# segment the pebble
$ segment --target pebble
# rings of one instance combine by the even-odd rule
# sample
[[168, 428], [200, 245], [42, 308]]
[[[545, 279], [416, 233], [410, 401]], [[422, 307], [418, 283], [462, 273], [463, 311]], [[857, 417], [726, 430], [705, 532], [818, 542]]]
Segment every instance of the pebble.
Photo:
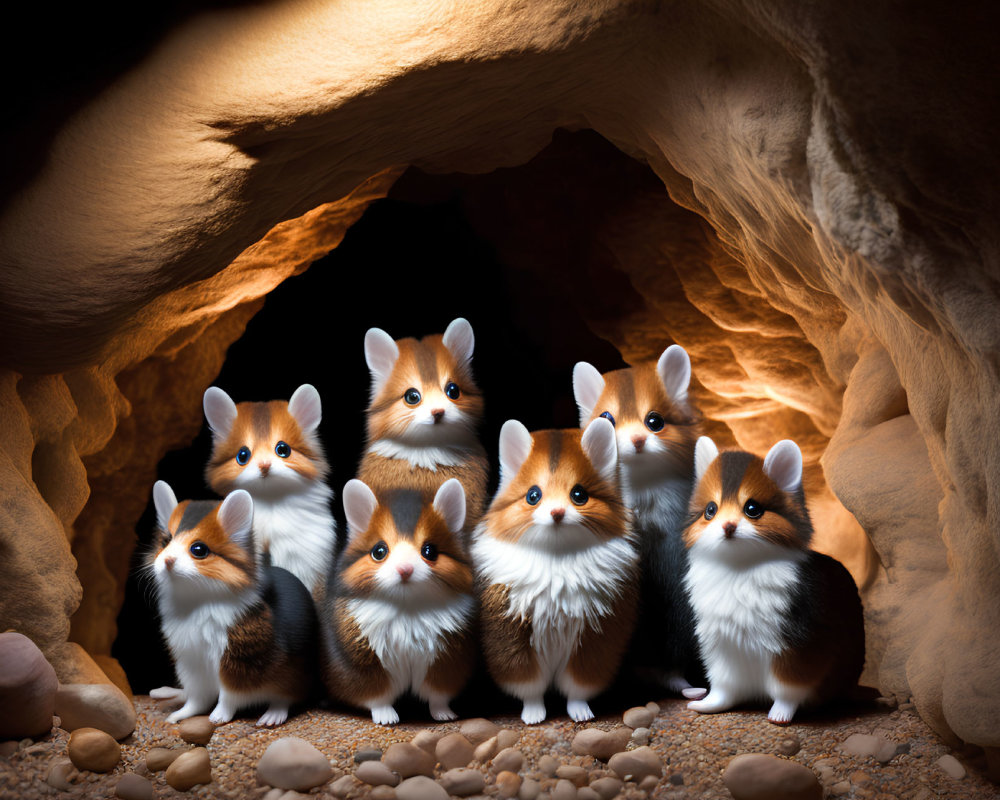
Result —
[[354, 761], [358, 764], [369, 761], [380, 761], [383, 754], [381, 749], [373, 748], [364, 748], [356, 751], [354, 755]]
[[361, 785], [353, 775], [345, 775], [332, 783], [330, 787], [332, 793], [335, 797], [342, 798], [346, 797], [356, 786]]
[[504, 770], [497, 774], [495, 781], [499, 796], [503, 798], [512, 798], [518, 794], [522, 786], [522, 780], [520, 776], [513, 771]]
[[208, 750], [204, 747], [196, 747], [183, 753], [169, 765], [165, 774], [166, 782], [173, 788], [179, 791], [186, 791], [197, 785], [211, 783], [212, 779], [211, 764]]
[[152, 800], [153, 796], [153, 785], [148, 779], [133, 772], [129, 772], [122, 775], [115, 787], [115, 795], [123, 800]]
[[132, 699], [127, 697], [116, 685], [110, 684], [63, 684], [59, 686], [55, 698], [55, 711], [60, 717], [59, 727], [69, 732], [80, 728], [89, 727], [105, 731], [118, 741], [127, 737], [135, 730], [137, 715]]
[[404, 779], [419, 776], [433, 777], [436, 764], [436, 758], [419, 747], [409, 743], [393, 743], [386, 750], [383, 757], [384, 763]]
[[438, 740], [435, 750], [435, 755], [445, 771], [456, 768], [466, 766], [473, 760], [475, 748], [462, 733], [450, 733]]
[[833, 784], [830, 788], [831, 793], [836, 796], [842, 796], [849, 793], [851, 790], [851, 784], [847, 781], [840, 781]]
[[279, 788], [303, 791], [326, 783], [332, 776], [333, 772], [329, 761], [324, 754], [307, 741], [298, 737], [284, 737], [273, 742], [268, 746], [257, 765], [257, 777], [261, 783]]
[[723, 782], [736, 800], [822, 800], [823, 791], [819, 781], [812, 771], [801, 764], [774, 756], [762, 754], [741, 754], [730, 761], [722, 775]]
[[957, 780], [963, 779], [966, 775], [966, 771], [962, 764], [952, 755], [946, 754], [937, 759], [935, 763], [951, 778]]
[[593, 789], [604, 800], [610, 800], [615, 797], [622, 791], [624, 784], [620, 779], [608, 776], [599, 778], [591, 782], [589, 788]]
[[30, 638], [13, 631], [0, 633], [0, 708], [4, 709], [0, 717], [0, 739], [20, 739], [48, 734], [52, 726], [52, 718], [55, 712], [55, 699], [59, 684], [54, 670], [41, 651]]
[[[518, 794], [519, 800], [536, 800], [541, 792], [541, 786], [539, 782], [530, 778], [526, 778], [521, 782]], [[499, 785], [500, 774], [498, 775], [497, 780]], [[506, 774], [501, 772], [501, 775]]]
[[554, 777], [559, 766], [559, 763], [553, 756], [545, 754], [539, 758], [537, 764], [539, 771], [544, 775], [550, 777]]
[[624, 724], [628, 727], [633, 729], [640, 728], [649, 728], [654, 718], [656, 713], [649, 708], [644, 706], [630, 708], [624, 712], [623, 717]]
[[587, 784], [587, 772], [582, 766], [562, 765], [556, 769], [556, 778], [565, 779], [571, 781], [576, 787], [581, 787]]
[[165, 769], [178, 757], [186, 750], [179, 748], [168, 749], [160, 747], [156, 747], [151, 749], [147, 754], [145, 760], [147, 769], [152, 772], [157, 772]]
[[648, 775], [662, 776], [663, 770], [661, 760], [652, 749], [647, 746], [630, 751], [617, 753], [609, 761], [609, 766], [618, 776], [626, 780], [632, 780], [639, 782]]
[[610, 731], [606, 731], [599, 728], [591, 727], [580, 731], [574, 738], [571, 745], [573, 752], [579, 755], [589, 755], [606, 762], [615, 754], [625, 751], [632, 735], [632, 730], [626, 727], [620, 727]]
[[498, 748], [500, 750], [515, 746], [521, 738], [519, 733], [510, 729], [503, 729], [496, 735]]
[[[368, 796], [373, 800], [395, 800], [396, 796], [395, 788], [385, 785], [381, 785], [373, 788]], [[311, 796], [305, 794], [303, 797], [307, 798]]]
[[475, 718], [464, 721], [460, 727], [460, 733], [466, 737], [474, 745], [479, 744], [489, 739], [498, 735], [501, 730], [499, 726], [492, 722], [483, 718]]
[[194, 716], [181, 721], [178, 726], [178, 733], [181, 739], [189, 743], [199, 745], [207, 745], [213, 734], [216, 726], [211, 721], [208, 716]]
[[661, 710], [660, 706], [656, 703], [651, 701], [652, 702], [647, 703], [645, 707], [651, 711], [654, 715], [654, 717], [659, 714]]
[[589, 787], [582, 787], [577, 790], [576, 800], [601, 800], [600, 795], [594, 790]]
[[867, 734], [860, 734], [856, 733], [849, 736], [841, 745], [841, 749], [845, 752], [849, 754], [861, 757], [873, 756], [879, 749], [885, 741], [885, 740], [878, 736]]
[[121, 749], [118, 743], [109, 733], [93, 728], [80, 728], [71, 733], [68, 743], [68, 755], [73, 764], [77, 769], [103, 773], [109, 772], [119, 763], [121, 756]]
[[498, 753], [492, 760], [492, 766], [496, 772], [507, 771], [517, 773], [521, 770], [524, 760], [523, 754], [520, 750], [513, 748], [506, 748]]
[[464, 797], [482, 792], [485, 787], [485, 778], [479, 770], [465, 767], [448, 769], [440, 776], [440, 783], [449, 795]]
[[396, 797], [400, 800], [448, 800], [448, 793], [444, 788], [429, 777], [421, 775], [403, 780], [396, 789]]
[[631, 743], [636, 746], [643, 746], [648, 744], [651, 736], [651, 730], [646, 727], [640, 727], [633, 730], [630, 740]]
[[639, 784], [639, 789], [648, 793], [653, 791], [659, 784], [660, 778], [654, 775], [647, 775]]
[[380, 761], [364, 761], [357, 768], [354, 774], [357, 779], [371, 786], [375, 786], [386, 785], [394, 787], [400, 783], [400, 776], [394, 772], [384, 763]]
[[46, 774], [45, 780], [47, 784], [61, 791], [69, 791], [73, 789], [73, 785], [69, 780], [69, 773], [75, 769], [71, 761], [67, 758], [59, 758], [50, 765]]
[[776, 748], [781, 754], [788, 756], [793, 756], [801, 750], [801, 743], [797, 736], [792, 735], [784, 737], [780, 740]]
[[437, 732], [425, 729], [417, 733], [411, 741], [412, 744], [424, 750], [433, 756], [435, 754], [437, 742], [445, 735], [441, 732]]
[[495, 736], [477, 745], [474, 752], [474, 758], [481, 763], [485, 763], [491, 760], [499, 750], [499, 737]]

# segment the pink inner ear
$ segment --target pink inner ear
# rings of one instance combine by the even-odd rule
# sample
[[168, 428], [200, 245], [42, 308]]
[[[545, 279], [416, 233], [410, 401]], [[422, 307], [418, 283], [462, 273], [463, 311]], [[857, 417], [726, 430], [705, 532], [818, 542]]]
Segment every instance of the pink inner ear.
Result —
[[581, 439], [581, 444], [586, 455], [598, 472], [607, 473], [613, 471], [617, 463], [617, 443], [615, 437], [614, 427], [607, 418], [598, 417], [589, 423]]
[[801, 452], [797, 445], [791, 440], [782, 440], [771, 448], [764, 460], [764, 471], [775, 483], [779, 488], [786, 492], [793, 492], [801, 486], [803, 466]]

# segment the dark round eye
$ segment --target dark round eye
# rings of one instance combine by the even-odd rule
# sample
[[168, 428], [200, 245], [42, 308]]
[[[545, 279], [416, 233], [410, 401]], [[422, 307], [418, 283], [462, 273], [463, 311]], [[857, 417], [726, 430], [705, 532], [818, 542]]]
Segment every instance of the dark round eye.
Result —
[[409, 405], [417, 405], [421, 400], [421, 393], [415, 388], [410, 387], [404, 394], [403, 398], [405, 403]]
[[570, 498], [575, 505], [582, 506], [589, 500], [589, 494], [581, 485], [577, 484], [570, 490]]
[[456, 401], [461, 395], [460, 387], [455, 382], [449, 382], [445, 388], [445, 393], [448, 398], [453, 401]]
[[250, 449], [246, 446], [242, 446], [239, 450], [236, 456], [237, 463], [242, 466], [247, 464], [250, 459], [251, 453]]
[[664, 418], [657, 411], [651, 411], [646, 415], [645, 424], [648, 429], [654, 432], [658, 432], [664, 428], [665, 422]]
[[748, 517], [752, 519], [760, 518], [764, 512], [763, 506], [753, 499], [748, 499], [743, 508], [743, 513]]
[[604, 418], [610, 421], [613, 426], [615, 426], [616, 422], [614, 417], [609, 411], [603, 411], [599, 416]]
[[532, 486], [528, 491], [526, 495], [526, 500], [528, 504], [533, 506], [538, 504], [542, 496], [542, 490], [537, 486]]
[[189, 549], [190, 555], [196, 559], [204, 559], [209, 555], [210, 551], [209, 547], [201, 541], [196, 541], [190, 545]]
[[387, 546], [384, 542], [380, 542], [371, 549], [370, 554], [375, 561], [383, 561], [387, 556], [389, 551]]
[[713, 500], [706, 505], [704, 513], [704, 517], [706, 520], [710, 520], [716, 515], [718, 508], [716, 503]]
[[422, 547], [420, 552], [422, 557], [427, 560], [434, 561], [438, 558], [438, 550], [437, 546], [431, 543], [425, 543]]
[[291, 447], [285, 441], [279, 441], [275, 447], [275, 452], [278, 457], [285, 459], [289, 457], [291, 453]]

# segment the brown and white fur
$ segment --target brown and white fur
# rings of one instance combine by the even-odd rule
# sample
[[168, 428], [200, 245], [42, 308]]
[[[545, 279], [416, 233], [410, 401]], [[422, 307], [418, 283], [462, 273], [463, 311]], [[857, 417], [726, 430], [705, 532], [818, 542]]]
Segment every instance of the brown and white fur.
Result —
[[482, 514], [486, 504], [488, 460], [475, 432], [483, 414], [483, 398], [470, 369], [475, 340], [472, 327], [464, 318], [456, 318], [442, 334], [396, 340], [379, 328], [368, 329], [364, 343], [365, 358], [371, 373], [371, 396], [367, 414], [367, 445], [356, 476], [378, 492], [406, 488], [432, 494], [449, 478], [456, 478], [462, 483], [467, 499], [467, 530], [471, 530]]
[[213, 435], [213, 452], [206, 470], [206, 478], [212, 489], [223, 496], [237, 488], [247, 490], [254, 499], [254, 541], [259, 556], [267, 548], [273, 564], [289, 570], [312, 592], [322, 585], [329, 568], [336, 532], [331, 507], [333, 492], [324, 481], [329, 470], [318, 435], [321, 412], [320, 396], [314, 387], [305, 383], [293, 393], [289, 401], [253, 402], [234, 403], [227, 393], [216, 387], [207, 388], [203, 401], [204, 411]]
[[442, 721], [456, 718], [449, 705], [468, 680], [476, 662], [474, 581], [463, 530], [466, 512], [465, 493], [458, 479], [447, 479], [431, 497], [411, 489], [388, 490], [376, 496], [364, 482], [356, 479], [345, 484], [343, 496], [349, 538], [331, 574], [323, 614], [324, 661], [323, 678], [330, 696], [343, 702], [369, 709], [374, 723], [388, 725], [400, 721], [393, 703], [408, 691], [428, 702], [432, 718]]
[[855, 687], [865, 659], [862, 605], [852, 577], [839, 561], [809, 549], [812, 529], [802, 490], [802, 458], [798, 447], [790, 440], [779, 441], [763, 459], [744, 451], [719, 451], [711, 439], [699, 438], [695, 457], [697, 484], [690, 504], [691, 522], [684, 534], [690, 557], [686, 580], [696, 617], [696, 629], [711, 688], [706, 697], [687, 705], [702, 713], [723, 711], [743, 702], [770, 699], [769, 721], [789, 723], [800, 706], [824, 701], [850, 692]]
[[256, 557], [252, 540], [253, 502], [247, 491], [235, 490], [222, 501], [178, 501], [168, 484], [158, 480], [153, 491], [159, 527], [159, 541], [147, 567], [154, 579], [162, 631], [173, 659], [182, 690], [172, 695], [185, 704], [166, 718], [171, 723], [211, 710], [210, 719], [217, 724], [228, 722], [240, 709], [265, 703], [268, 707], [256, 724], [269, 727], [284, 722], [292, 705], [308, 698], [313, 686], [317, 647], [317, 621], [311, 597], [301, 582], [285, 569], [260, 565]]
[[633, 650], [634, 662], [641, 672], [651, 673], [674, 692], [682, 692], [703, 676], [695, 642], [693, 617], [683, 583], [688, 563], [682, 538], [693, 481], [694, 448], [699, 429], [699, 417], [688, 396], [691, 368], [688, 354], [677, 344], [666, 348], [657, 361], [601, 374], [590, 363], [578, 362], [573, 370], [573, 387], [580, 414], [581, 428], [602, 415], [615, 426], [623, 494], [641, 550], [642, 580], [642, 609]]
[[634, 626], [637, 610], [638, 554], [618, 486], [617, 457], [613, 426], [605, 419], [596, 419], [584, 430], [550, 430], [531, 433], [515, 419], [504, 424], [499, 441], [500, 481], [498, 491], [476, 531], [473, 550], [480, 594], [483, 651], [489, 672], [499, 687], [523, 702], [522, 719], [528, 725], [545, 720], [544, 692], [553, 685], [567, 698], [567, 714], [577, 722], [594, 717], [588, 701], [612, 684]]

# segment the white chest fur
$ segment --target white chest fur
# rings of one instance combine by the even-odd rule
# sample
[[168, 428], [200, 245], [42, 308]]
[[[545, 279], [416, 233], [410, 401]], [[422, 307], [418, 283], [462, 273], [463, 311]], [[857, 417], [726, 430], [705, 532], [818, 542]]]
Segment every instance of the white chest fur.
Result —
[[330, 508], [332, 492], [325, 484], [319, 483], [305, 491], [274, 500], [254, 496], [254, 541], [259, 554], [267, 544], [273, 565], [282, 567], [294, 573], [310, 591], [327, 576], [335, 538], [335, 524]]

